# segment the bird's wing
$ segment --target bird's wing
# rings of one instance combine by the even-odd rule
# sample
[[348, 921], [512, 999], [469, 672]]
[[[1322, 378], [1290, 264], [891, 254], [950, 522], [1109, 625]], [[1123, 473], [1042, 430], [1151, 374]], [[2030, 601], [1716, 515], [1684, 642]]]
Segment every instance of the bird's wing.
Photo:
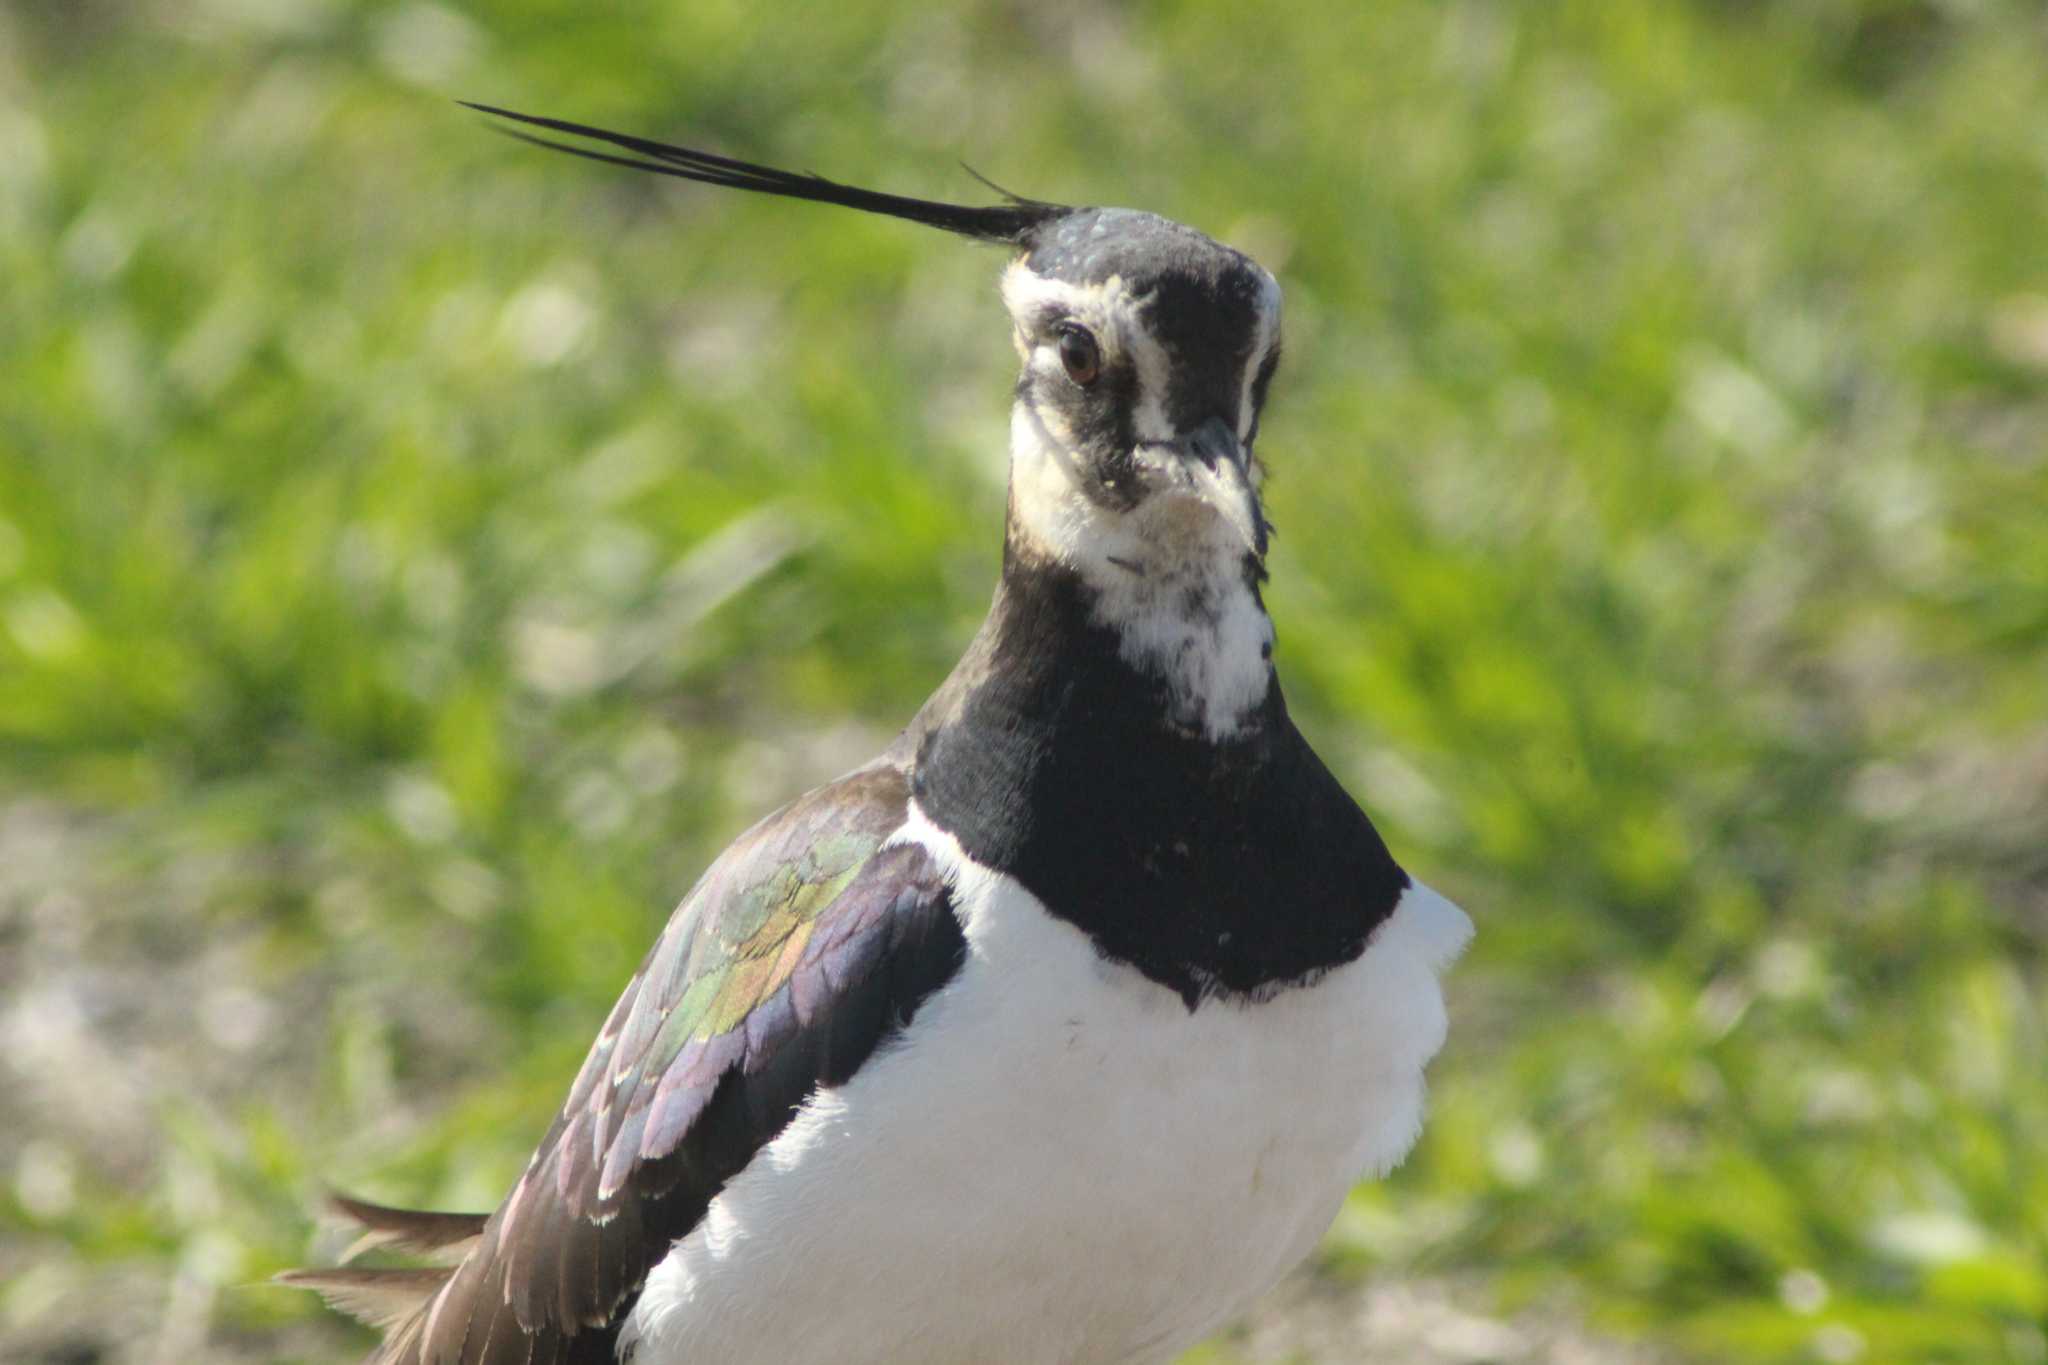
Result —
[[[886, 843], [905, 818], [909, 791], [900, 769], [878, 764], [803, 797], [740, 837], [689, 893], [611, 1013], [557, 1118], [520, 1179], [444, 1284], [392, 1329], [378, 1360], [413, 1365], [610, 1361], [620, 1320], [651, 1269], [703, 1216], [712, 1197], [785, 1127], [813, 1089], [842, 1083], [960, 967], [966, 946], [939, 869], [920, 845]], [[294, 1281], [324, 1289], [316, 1271]]]

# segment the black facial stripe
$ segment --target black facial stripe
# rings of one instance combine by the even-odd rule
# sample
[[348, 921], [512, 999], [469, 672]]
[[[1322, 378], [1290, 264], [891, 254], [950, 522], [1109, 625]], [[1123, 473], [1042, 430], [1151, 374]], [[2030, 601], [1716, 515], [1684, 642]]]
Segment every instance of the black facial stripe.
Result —
[[1162, 397], [1167, 416], [1176, 431], [1189, 431], [1211, 417], [1221, 417], [1235, 431], [1240, 417], [1245, 367], [1252, 362], [1260, 331], [1260, 281], [1249, 265], [1232, 262], [1232, 268], [1210, 272], [1167, 275], [1157, 280], [1146, 303], [1145, 326], [1167, 355], [1170, 390]]
[[[1084, 494], [1099, 506], [1127, 512], [1139, 502], [1140, 490], [1133, 475], [1135, 378], [1128, 364], [1106, 367], [1095, 385], [1084, 389], [1065, 379], [1028, 368], [1017, 389], [1041, 442], [1048, 447], [1068, 451]], [[1057, 412], [1072, 438], [1062, 442], [1043, 417], [1047, 409]]]

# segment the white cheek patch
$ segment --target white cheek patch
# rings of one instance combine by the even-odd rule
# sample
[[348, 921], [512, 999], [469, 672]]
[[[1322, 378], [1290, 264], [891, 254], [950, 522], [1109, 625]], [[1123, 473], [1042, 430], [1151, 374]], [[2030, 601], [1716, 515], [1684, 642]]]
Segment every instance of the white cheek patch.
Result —
[[1129, 575], [1113, 561], [1142, 562], [1146, 552], [1126, 517], [1097, 505], [1083, 492], [1082, 477], [1062, 433], [1055, 429], [1057, 414], [1040, 412], [1020, 398], [1012, 411], [1010, 497], [1013, 532], [1027, 549], [1077, 571], [1091, 581]]
[[1141, 326], [1133, 326], [1129, 340], [1129, 350], [1134, 362], [1138, 379], [1138, 398], [1132, 414], [1134, 434], [1139, 441], [1169, 442], [1179, 435], [1172, 428], [1165, 411], [1164, 398], [1170, 387], [1169, 361], [1163, 346]]
[[1070, 315], [1096, 333], [1106, 360], [1115, 359], [1121, 343], [1116, 317], [1127, 306], [1128, 292], [1122, 277], [1116, 275], [1096, 284], [1075, 283], [1044, 277], [1030, 270], [1021, 257], [1005, 268], [1000, 287], [1005, 305], [1019, 327], [1050, 309]]

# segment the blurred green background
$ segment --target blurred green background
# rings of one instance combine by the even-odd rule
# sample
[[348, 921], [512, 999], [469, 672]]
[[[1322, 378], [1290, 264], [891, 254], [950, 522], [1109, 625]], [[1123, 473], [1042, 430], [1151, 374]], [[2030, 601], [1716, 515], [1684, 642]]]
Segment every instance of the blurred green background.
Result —
[[1281, 671], [1303, 724], [1413, 869], [1472, 909], [1481, 938], [1452, 983], [1454, 1039], [1434, 1070], [1432, 1127], [1406, 1168], [1353, 1197], [1314, 1268], [1202, 1361], [2048, 1361], [2048, 35], [2040, 5], [1974, 0], [1305, 4], [1240, 15], [1196, 3], [781, 6], [218, 0], [13, 0], [0, 13], [0, 1357], [42, 1363], [351, 1359], [370, 1338], [261, 1277], [336, 1251], [313, 1211], [323, 1183], [406, 1204], [488, 1208], [522, 1165], [615, 992], [702, 863], [769, 805], [873, 752], [945, 673], [984, 610], [997, 564], [1011, 354], [989, 253], [916, 228], [592, 168], [492, 137], [454, 96], [585, 119], [920, 195], [978, 198], [957, 159], [1031, 195], [1154, 208], [1253, 250], [1287, 286], [1289, 354], [1266, 427]]

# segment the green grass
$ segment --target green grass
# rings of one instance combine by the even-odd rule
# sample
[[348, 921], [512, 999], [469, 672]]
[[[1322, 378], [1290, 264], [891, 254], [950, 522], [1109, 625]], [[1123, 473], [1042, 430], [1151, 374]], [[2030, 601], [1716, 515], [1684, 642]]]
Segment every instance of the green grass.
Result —
[[674, 136], [908, 193], [972, 197], [958, 158], [1027, 194], [1151, 207], [1254, 249], [1288, 288], [1289, 354], [1265, 429], [1281, 671], [1300, 719], [1409, 865], [1475, 913], [1426, 1139], [1400, 1174], [1353, 1197], [1326, 1249], [1333, 1280], [1458, 1276], [1500, 1313], [1565, 1298], [1598, 1329], [1698, 1360], [2048, 1360], [2048, 704], [2048, 150], [2041, 11], [2025, 3], [1327, 4], [1238, 19], [1218, 5], [990, 6], [912, 17], [872, 0], [798, 6], [104, 2], [0, 9], [0, 967], [11, 1116], [0, 1128], [0, 1343], [144, 1358], [94, 1286], [128, 1285], [157, 1333], [219, 1357], [341, 1359], [362, 1341], [295, 1297], [240, 1286], [316, 1254], [307, 1213], [323, 1182], [435, 1206], [487, 1206], [518, 1170], [613, 995], [695, 870], [755, 814], [882, 742], [948, 668], [984, 608], [996, 565], [1010, 357], [989, 254], [910, 227], [608, 173], [489, 137], [456, 96]]

